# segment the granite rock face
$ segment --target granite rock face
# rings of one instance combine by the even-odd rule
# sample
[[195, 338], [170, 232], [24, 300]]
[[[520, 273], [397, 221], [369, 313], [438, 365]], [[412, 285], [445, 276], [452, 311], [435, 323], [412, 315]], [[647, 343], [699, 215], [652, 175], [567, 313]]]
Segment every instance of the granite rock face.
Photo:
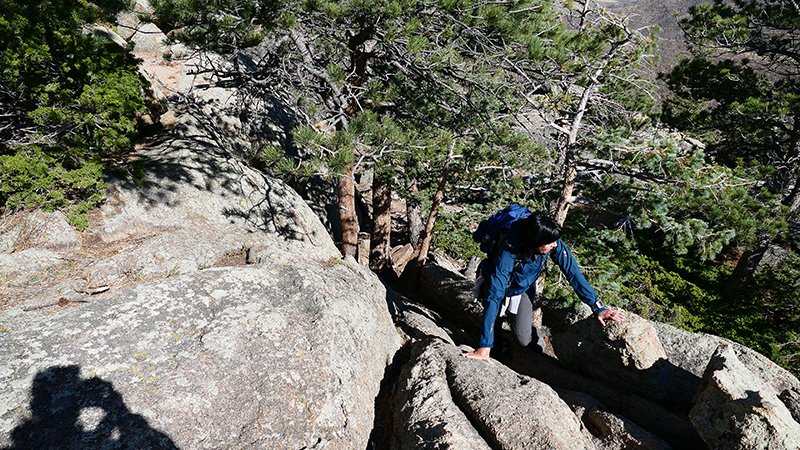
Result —
[[123, 178], [109, 177], [109, 196], [101, 207], [90, 212], [90, 228], [77, 234], [59, 214], [23, 213], [4, 218], [0, 226], [4, 253], [0, 254], [0, 271], [8, 285], [2, 291], [10, 302], [23, 303], [25, 310], [53, 306], [62, 298], [69, 302], [92, 301], [99, 288], [106, 287], [112, 292], [122, 287], [213, 267], [249, 264], [270, 258], [274, 252], [300, 253], [319, 259], [337, 258], [340, 254], [315, 214], [299, 195], [284, 183], [250, 167], [242, 161], [239, 151], [245, 144], [228, 136], [201, 110], [194, 106], [187, 106], [177, 113], [177, 124], [154, 141], [139, 148], [142, 175]]
[[590, 435], [575, 414], [553, 389], [535, 379], [520, 375], [500, 364], [489, 365], [485, 362], [464, 358], [459, 348], [438, 339], [422, 340], [415, 344], [411, 361], [406, 365], [396, 391], [394, 407], [400, 420], [395, 422], [395, 449], [410, 449], [466, 448], [474, 449], [596, 449]]
[[[109, 444], [116, 428], [122, 430], [133, 413], [150, 429], [169, 437], [177, 448], [322, 448], [364, 448], [373, 424], [373, 404], [387, 364], [400, 343], [385, 306], [385, 291], [376, 278], [352, 260], [301, 260], [295, 254], [250, 267], [209, 269], [123, 289], [91, 303], [52, 311], [7, 311], [0, 354], [4, 363], [0, 424], [8, 445], [24, 448], [70, 448], [76, 436], [56, 430], [44, 431], [66, 410], [80, 418], [92, 409], [108, 422], [84, 429], [81, 440], [105, 427]], [[126, 407], [122, 413], [89, 398], [113, 394]]]
[[109, 179], [109, 200], [90, 214], [90, 228], [77, 234], [60, 215], [18, 214], [3, 218], [0, 299], [0, 448], [276, 449], [313, 448], [340, 449], [366, 448], [375, 418], [375, 402], [387, 367], [402, 342], [387, 308], [387, 290], [374, 274], [350, 258], [343, 259], [315, 214], [292, 188], [247, 166], [241, 158], [241, 142], [225, 133], [203, 110], [187, 104], [175, 113], [176, 125], [139, 150], [142, 176]]
[[414, 345], [411, 361], [405, 367], [400, 376], [393, 402], [395, 414], [394, 428], [395, 450], [435, 449], [442, 448], [468, 448], [478, 450], [487, 450], [491, 448], [475, 428], [465, 413], [455, 404], [448, 383], [446, 361], [441, 358], [440, 352], [444, 344], [440, 341], [429, 345]]

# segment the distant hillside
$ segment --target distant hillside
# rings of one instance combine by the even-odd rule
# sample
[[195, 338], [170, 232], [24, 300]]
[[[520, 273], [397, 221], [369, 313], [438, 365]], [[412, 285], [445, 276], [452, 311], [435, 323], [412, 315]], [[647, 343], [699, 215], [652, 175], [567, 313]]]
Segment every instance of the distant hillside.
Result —
[[678, 18], [687, 15], [688, 7], [711, 2], [709, 0], [619, 0], [617, 1], [600, 1], [602, 6], [617, 14], [628, 17], [630, 25], [634, 28], [639, 28], [656, 25], [662, 29], [660, 33], [657, 32], [659, 49], [657, 55], [661, 58], [656, 64], [656, 72], [669, 72], [677, 62], [680, 56], [686, 55], [686, 47], [683, 40], [683, 35], [678, 26]]

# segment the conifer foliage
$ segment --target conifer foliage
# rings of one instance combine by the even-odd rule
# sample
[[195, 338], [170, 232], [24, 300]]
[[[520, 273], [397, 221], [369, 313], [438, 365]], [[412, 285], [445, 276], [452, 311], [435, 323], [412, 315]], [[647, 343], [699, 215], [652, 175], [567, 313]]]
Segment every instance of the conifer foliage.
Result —
[[78, 227], [85, 223], [85, 211], [99, 202], [105, 192], [102, 178], [103, 158], [130, 148], [136, 134], [134, 116], [145, 108], [140, 92], [144, 82], [138, 75], [136, 61], [127, 50], [84, 31], [84, 27], [119, 9], [122, 5], [112, 2], [94, 4], [83, 1], [49, 0], [23, 2], [0, 0], [0, 91], [0, 206], [15, 209], [42, 206], [48, 209], [66, 209], [71, 222]]
[[764, 186], [777, 195], [790, 211], [796, 213], [800, 207], [800, 8], [797, 2], [786, 0], [736, 0], [731, 2], [720, 1], [691, 8], [688, 17], [681, 21], [693, 58], [682, 61], [666, 79], [675, 96], [665, 105], [665, 121], [694, 133], [710, 143], [709, 154], [718, 161], [732, 167], [738, 165], [744, 166], [769, 182]]
[[[554, 184], [561, 183], [568, 152], [579, 152], [585, 134], [595, 130], [586, 124], [630, 124], [634, 112], [644, 110], [646, 91], [633, 73], [651, 41], [637, 30], [627, 30], [624, 20], [613, 20], [592, 2], [509, 1], [453, 0], [222, 2], [171, 0], [152, 0], [160, 24], [183, 42], [231, 56], [229, 65], [212, 67], [220, 82], [237, 86], [248, 100], [275, 94], [304, 110], [309, 125], [292, 132], [304, 162], [290, 166], [294, 172], [335, 174], [340, 180], [340, 209], [344, 231], [353, 217], [353, 205], [341, 204], [353, 187], [343, 186], [362, 165], [375, 166], [375, 193], [386, 196], [398, 191], [411, 205], [425, 204], [429, 216], [418, 251], [423, 260], [438, 208], [446, 195], [464, 198], [480, 193], [495, 197], [507, 190], [505, 185], [522, 171], [535, 172], [547, 171]], [[567, 129], [558, 157], [540, 143]], [[375, 235], [386, 226], [374, 226], [372, 243], [388, 242], [388, 236]], [[354, 242], [344, 242], [346, 254]]]
[[800, 313], [797, 298], [797, 258], [790, 251], [781, 263], [762, 264], [762, 259], [771, 248], [792, 248], [792, 236], [786, 233], [786, 221], [797, 220], [800, 210], [800, 6], [792, 0], [716, 0], [712, 3], [693, 7], [681, 23], [691, 55], [664, 77], [672, 93], [664, 105], [663, 120], [707, 142], [708, 161], [724, 165], [753, 181], [741, 184], [740, 204], [719, 202], [724, 209], [711, 205], [706, 211], [723, 214], [717, 217], [739, 231], [736, 244], [746, 249], [719, 295], [726, 300], [708, 311], [710, 331], [727, 336], [756, 348], [795, 372], [799, 371], [797, 324]]

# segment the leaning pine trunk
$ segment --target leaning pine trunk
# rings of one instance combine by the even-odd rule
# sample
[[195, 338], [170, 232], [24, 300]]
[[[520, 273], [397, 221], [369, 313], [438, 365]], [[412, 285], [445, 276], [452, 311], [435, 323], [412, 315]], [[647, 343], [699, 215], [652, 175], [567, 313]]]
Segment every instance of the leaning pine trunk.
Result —
[[[422, 244], [422, 233], [423, 227], [420, 212], [420, 204], [413, 200], [409, 199], [406, 204], [406, 216], [408, 227], [409, 240], [413, 248], [418, 251]], [[410, 189], [413, 197], [417, 192], [417, 184], [416, 180], [411, 180]]]
[[391, 191], [386, 183], [381, 179], [380, 175], [376, 172], [373, 182], [372, 190], [373, 196], [373, 229], [370, 241], [370, 269], [380, 274], [391, 267], [389, 254], [391, 233]]
[[443, 174], [440, 181], [440, 184], [434, 197], [431, 207], [431, 211], [423, 235], [422, 243], [417, 257], [417, 261], [419, 266], [425, 263], [432, 238], [432, 233], [441, 200], [443, 196], [443, 189], [446, 178], [446, 174]]
[[338, 203], [342, 234], [342, 252], [343, 256], [349, 255], [355, 257], [357, 256], [358, 236], [359, 229], [355, 207], [355, 187], [353, 181], [353, 170], [351, 166], [346, 173], [341, 176], [338, 181]]
[[756, 243], [744, 253], [738, 262], [736, 267], [730, 276], [725, 287], [725, 295], [729, 301], [735, 301], [742, 295], [749, 284], [752, 280], [759, 265], [771, 242], [769, 236], [763, 235], [758, 237]]
[[422, 242], [420, 248], [416, 261], [416, 266], [421, 267], [425, 263], [432, 238], [432, 233], [438, 213], [439, 207], [442, 201], [448, 175], [450, 164], [453, 158], [453, 147], [451, 146], [447, 159], [443, 167], [437, 190], [432, 201], [430, 214], [427, 221], [423, 234]]
[[[339, 178], [338, 187], [338, 203], [342, 234], [342, 252], [343, 256], [351, 255], [357, 257], [359, 227], [355, 207], [355, 188], [353, 180], [353, 168], [351, 165], [346, 172]], [[364, 46], [374, 33], [374, 27], [365, 25], [364, 19], [360, 17], [358, 24], [363, 29], [348, 40], [348, 47], [351, 53], [351, 76], [348, 80], [352, 86], [358, 87], [364, 82], [367, 65], [372, 55], [372, 49]], [[351, 95], [347, 100], [345, 111], [348, 117], [352, 117], [360, 111], [359, 102], [355, 95]]]
[[800, 176], [795, 181], [794, 187], [788, 196], [784, 199], [784, 203], [789, 209], [790, 214], [800, 210]]
[[789, 184], [788, 182], [782, 200], [784, 205], [789, 206], [789, 213], [792, 214], [800, 210], [800, 114], [795, 116], [794, 127], [794, 131], [792, 134], [789, 150], [786, 160], [792, 161], [790, 175], [787, 179], [793, 179], [793, 185], [790, 191], [788, 188]]
[[559, 154], [558, 163], [564, 166], [564, 186], [557, 202], [551, 213], [558, 224], [562, 226], [566, 219], [573, 197], [573, 192], [576, 185], [577, 176], [576, 157], [574, 153], [577, 143], [578, 132], [582, 124], [582, 119], [587, 109], [589, 100], [595, 90], [598, 78], [605, 70], [609, 62], [613, 59], [613, 56], [622, 46], [616, 44], [596, 69], [589, 85], [584, 88], [575, 116], [570, 120], [569, 129], [554, 125], [560, 132], [566, 132], [567, 141], [563, 153]]
[[573, 197], [573, 192], [575, 187], [577, 175], [577, 171], [574, 165], [569, 161], [569, 165], [566, 169], [564, 185], [553, 212], [553, 219], [561, 226], [563, 226], [569, 211]]

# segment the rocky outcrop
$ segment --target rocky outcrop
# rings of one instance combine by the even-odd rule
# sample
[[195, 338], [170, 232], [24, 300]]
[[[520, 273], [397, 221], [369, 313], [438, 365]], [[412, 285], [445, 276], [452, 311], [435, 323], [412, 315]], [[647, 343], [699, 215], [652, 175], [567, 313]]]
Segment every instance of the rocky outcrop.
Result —
[[615, 449], [641, 449], [664, 450], [671, 448], [667, 443], [642, 428], [632, 421], [620, 415], [610, 412], [606, 406], [592, 397], [584, 393], [560, 389], [556, 389], [560, 397], [574, 410], [576, 414], [586, 425], [591, 432], [595, 443], [598, 449], [610, 450]]
[[7, 216], [2, 224], [0, 312], [0, 448], [147, 448], [154, 449], [299, 448], [366, 449], [375, 421], [375, 402], [388, 365], [402, 342], [387, 308], [387, 291], [375, 275], [351, 259], [343, 259], [312, 210], [286, 185], [250, 168], [238, 158], [239, 142], [227, 136], [203, 110], [187, 105], [168, 134], [139, 149], [141, 175], [109, 179], [110, 196], [102, 207], [90, 212], [91, 226], [80, 234], [69, 228], [61, 215], [36, 213]]
[[200, 108], [188, 106], [178, 113], [176, 125], [154, 142], [139, 149], [140, 175], [131, 174], [126, 178], [109, 178], [109, 197], [103, 205], [90, 213], [91, 226], [79, 236], [60, 215], [20, 214], [4, 218], [2, 244], [7, 253], [0, 258], [2, 272], [10, 285], [4, 293], [11, 300], [24, 303], [24, 309], [35, 309], [54, 305], [60, 300], [71, 302], [89, 301], [98, 288], [107, 287], [112, 291], [121, 287], [213, 267], [251, 263], [269, 258], [275, 250], [301, 253], [321, 260], [335, 258], [340, 254], [314, 213], [293, 190], [280, 181], [269, 177], [244, 164], [237, 155], [242, 142], [228, 137]]
[[[556, 360], [545, 356], [535, 355], [515, 346], [510, 360], [506, 364], [517, 372], [536, 378], [562, 391], [581, 392], [593, 400], [586, 404], [593, 405], [585, 409], [590, 409], [598, 404], [603, 405], [601, 409], [610, 411], [624, 418], [663, 440], [672, 447], [678, 449], [705, 449], [704, 444], [685, 414], [676, 412], [665, 406], [648, 399], [611, 386], [564, 367]], [[587, 423], [588, 428], [592, 429]]]
[[[603, 327], [584, 312], [555, 311], [545, 309], [543, 316], [543, 330], [548, 344], [543, 356], [516, 345], [501, 360], [505, 366], [555, 388], [562, 400], [570, 406], [593, 436], [593, 443], [598, 448], [706, 449], [797, 448], [793, 440], [797, 435], [798, 380], [786, 371], [756, 352], [718, 337], [682, 331], [664, 324], [651, 323], [631, 313], [624, 322]], [[480, 316], [474, 307], [467, 282], [456, 273], [439, 267], [425, 267], [425, 302], [442, 315], [445, 323], [457, 324], [462, 333], [453, 343], [471, 345], [477, 342], [478, 322], [467, 324]], [[720, 344], [727, 344], [724, 356], [714, 354]], [[747, 403], [755, 397], [762, 400], [758, 405]], [[775, 444], [782, 440], [789, 443], [787, 447]], [[513, 400], [505, 399], [515, 407], [521, 407]], [[421, 339], [435, 334], [428, 330]]]
[[[130, 448], [149, 448], [144, 444], [157, 432], [169, 437], [176, 448], [364, 448], [374, 423], [374, 401], [387, 364], [400, 344], [385, 307], [385, 291], [375, 277], [352, 260], [300, 258], [295, 254], [274, 255], [269, 261], [252, 267], [214, 268], [126, 288], [85, 305], [50, 311], [6, 311], [0, 356], [4, 362], [0, 422], [9, 448], [76, 448], [75, 443], [88, 439], [108, 445], [114, 441], [114, 429], [124, 430], [134, 414], [149, 432], [125, 437]], [[100, 417], [77, 433], [73, 429], [89, 414]], [[119, 398], [114, 408], [97, 399], [107, 395]], [[56, 424], [72, 426], [63, 430], [51, 428]], [[68, 425], [64, 414], [76, 416]]]
[[457, 402], [477, 423], [479, 428], [486, 436], [487, 441], [502, 449], [535, 449], [540, 448], [563, 449], [589, 449], [593, 447], [591, 438], [573, 412], [551, 387], [534, 379], [523, 376], [499, 364], [494, 368], [486, 368], [486, 362], [465, 359], [459, 351], [450, 351], [447, 356], [448, 374], [452, 379], [451, 384]]
[[[411, 357], [401, 375], [395, 394], [394, 405], [398, 419], [395, 423], [395, 440], [397, 449], [447, 448], [552, 449], [595, 449], [591, 437], [575, 414], [551, 387], [534, 379], [519, 374], [500, 364], [492, 364], [464, 358], [460, 349], [451, 343], [439, 338], [423, 338], [414, 343]], [[420, 315], [411, 313], [410, 321], [420, 323]]]
[[[668, 363], [666, 354], [653, 327], [649, 322], [634, 314], [630, 314], [624, 323], [610, 323], [603, 327], [592, 316], [576, 323], [563, 332], [553, 334], [550, 339], [553, 344], [555, 356], [562, 365], [615, 388], [627, 392], [665, 404], [682, 404], [687, 410], [693, 395], [691, 388], [688, 392], [684, 391], [685, 385], [677, 388], [673, 385], [682, 381], [682, 373]], [[679, 398], [676, 393], [682, 394]]]
[[800, 422], [800, 381], [786, 370], [774, 363], [764, 356], [753, 350], [723, 338], [681, 330], [662, 323], [652, 322], [653, 327], [657, 330], [659, 339], [662, 342], [670, 363], [682, 370], [697, 377], [697, 387], [709, 364], [720, 345], [725, 345], [732, 349], [738, 359], [759, 379], [765, 382], [778, 394], [780, 399], [790, 411], [795, 420]]
[[405, 367], [398, 382], [393, 403], [395, 418], [394, 440], [396, 450], [409, 450], [447, 448], [466, 448], [478, 450], [490, 450], [489, 446], [474, 427], [465, 413], [455, 404], [450, 391], [446, 375], [447, 364], [440, 356], [439, 350], [443, 346], [442, 341], [433, 341], [437, 344], [414, 346], [411, 361]]
[[703, 382], [697, 394], [695, 405], [690, 414], [691, 419], [710, 449], [751, 448], [780, 449], [800, 449], [800, 425], [792, 417], [790, 412], [778, 397], [778, 393], [741, 363], [730, 346], [721, 344], [713, 355], [703, 378]]

